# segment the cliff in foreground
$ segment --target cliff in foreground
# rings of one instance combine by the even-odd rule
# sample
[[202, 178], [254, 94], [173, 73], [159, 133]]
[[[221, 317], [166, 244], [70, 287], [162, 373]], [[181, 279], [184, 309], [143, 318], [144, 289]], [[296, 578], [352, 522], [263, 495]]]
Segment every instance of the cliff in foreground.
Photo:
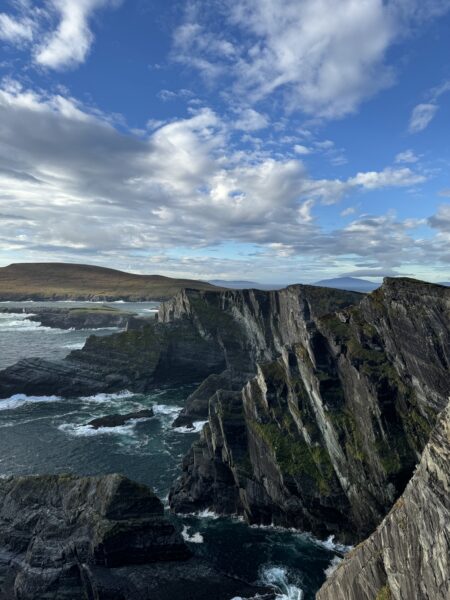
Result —
[[354, 549], [332, 575], [317, 594], [317, 600], [447, 600], [450, 595], [450, 404], [443, 413], [426, 447], [419, 465], [405, 491], [388, 515], [370, 537]]

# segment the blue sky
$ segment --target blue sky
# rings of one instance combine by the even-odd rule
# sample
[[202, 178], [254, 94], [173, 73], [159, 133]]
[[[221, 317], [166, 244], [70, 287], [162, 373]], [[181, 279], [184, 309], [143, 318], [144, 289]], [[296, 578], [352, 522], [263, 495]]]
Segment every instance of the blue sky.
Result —
[[0, 0], [0, 265], [23, 261], [63, 261], [92, 263], [140, 272], [204, 278], [247, 279], [278, 283], [307, 282], [343, 274], [367, 277], [407, 275], [434, 281], [450, 280], [450, 0], [242, 0], [177, 1], [173, 0]]

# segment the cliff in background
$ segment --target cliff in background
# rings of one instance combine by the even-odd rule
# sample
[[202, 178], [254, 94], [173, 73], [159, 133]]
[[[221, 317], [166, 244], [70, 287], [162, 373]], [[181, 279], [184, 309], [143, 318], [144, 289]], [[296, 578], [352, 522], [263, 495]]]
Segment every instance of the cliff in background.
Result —
[[370, 537], [351, 552], [327, 581], [317, 595], [318, 600], [447, 600], [450, 596], [450, 405], [444, 411], [424, 451], [420, 464], [402, 496], [398, 500], [389, 514]]
[[[227, 368], [248, 372], [248, 356], [258, 364], [257, 373], [240, 391], [218, 391], [209, 399], [209, 420], [199, 440], [184, 461], [182, 476], [172, 490], [170, 500], [173, 511], [188, 512], [209, 508], [221, 513], [240, 513], [250, 522], [272, 523], [309, 530], [320, 536], [334, 534], [344, 541], [359, 541], [374, 529], [401, 493], [411, 476], [439, 412], [445, 406], [449, 393], [450, 289], [405, 279], [388, 279], [381, 288], [354, 306], [328, 314], [318, 314], [317, 304], [298, 301], [298, 290], [290, 288], [271, 306], [269, 297], [261, 307], [252, 293], [246, 296], [222, 293], [211, 302], [207, 293], [192, 297], [182, 294], [165, 306], [161, 317], [166, 320], [184, 318], [196, 323], [206, 336], [215, 335], [227, 351]], [[245, 342], [234, 343], [238, 338], [232, 330], [239, 325], [247, 331]]]

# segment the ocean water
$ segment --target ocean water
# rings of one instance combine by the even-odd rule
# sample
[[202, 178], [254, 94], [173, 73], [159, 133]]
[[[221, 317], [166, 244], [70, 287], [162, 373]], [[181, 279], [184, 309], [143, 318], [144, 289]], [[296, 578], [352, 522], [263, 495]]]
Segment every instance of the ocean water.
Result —
[[108, 335], [120, 329], [112, 328], [89, 330], [66, 330], [41, 327], [39, 322], [29, 321], [26, 314], [22, 312], [24, 308], [28, 310], [38, 307], [55, 307], [72, 308], [104, 305], [135, 313], [141, 316], [153, 316], [157, 311], [158, 303], [154, 302], [136, 303], [121, 302], [105, 303], [77, 302], [0, 302], [0, 308], [5, 308], [18, 310], [14, 313], [0, 313], [0, 369], [6, 368], [23, 358], [38, 357], [52, 359], [58, 359], [63, 358], [73, 350], [82, 348], [88, 336], [92, 334], [99, 335]]
[[[126, 391], [115, 394], [100, 394], [68, 401], [57, 397], [33, 397], [18, 395], [0, 401], [0, 475], [54, 473], [100, 474], [118, 472], [152, 487], [166, 504], [170, 486], [179, 473], [182, 458], [198, 436], [203, 423], [197, 423], [194, 431], [170, 427], [193, 386], [155, 390], [152, 394], [136, 395]], [[306, 533], [267, 527], [250, 527], [238, 518], [221, 518], [206, 510], [203, 514], [174, 517], [184, 537], [196, 553], [206, 557], [227, 573], [251, 581], [267, 584], [275, 589], [280, 600], [313, 600], [315, 593], [325, 579], [327, 572], [336, 565], [337, 557], [345, 548], [335, 546], [332, 540], [318, 541]], [[33, 350], [43, 357], [63, 356], [60, 336], [78, 334], [74, 332], [61, 333], [37, 326], [27, 332], [22, 317], [0, 324], [0, 355], [19, 358], [30, 355], [29, 334], [33, 335]], [[118, 412], [125, 413], [149, 407], [154, 408], [154, 417], [132, 421], [121, 427], [95, 430], [86, 424], [93, 418]], [[92, 333], [106, 335], [112, 331], [81, 332], [86, 337]], [[66, 338], [67, 343], [81, 343], [84, 338]], [[7, 345], [15, 347], [13, 353]], [[58, 349], [51, 349], [53, 343]]]

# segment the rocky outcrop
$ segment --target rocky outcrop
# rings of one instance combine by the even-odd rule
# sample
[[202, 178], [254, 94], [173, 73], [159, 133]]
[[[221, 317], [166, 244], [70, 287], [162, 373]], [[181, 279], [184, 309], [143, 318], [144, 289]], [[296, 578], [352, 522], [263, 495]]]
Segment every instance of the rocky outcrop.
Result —
[[195, 558], [172, 523], [165, 518], [162, 503], [147, 487], [133, 482], [119, 475], [110, 475], [99, 477], [80, 477], [69, 475], [53, 476], [15, 477], [0, 480], [0, 599], [5, 600], [79, 599], [92, 600], [169, 600], [175, 598], [228, 600], [237, 595], [254, 595], [261, 590], [222, 575], [207, 564]]
[[129, 421], [141, 419], [147, 419], [154, 416], [154, 412], [151, 408], [124, 414], [114, 414], [96, 418], [88, 422], [88, 425], [95, 429], [103, 428], [105, 427], [109, 428], [122, 426], [129, 422]]
[[60, 395], [64, 397], [84, 396], [101, 392], [112, 392], [126, 389], [137, 392], [144, 392], [158, 385], [197, 382], [215, 372], [221, 372], [225, 366], [223, 352], [216, 340], [202, 337], [190, 321], [181, 320], [170, 324], [151, 322], [143, 327], [105, 337], [93, 336], [89, 337], [83, 349], [71, 352], [64, 360], [50, 361], [37, 358], [23, 360], [0, 372], [0, 398], [6, 398], [19, 393], [34, 395]]
[[371, 536], [351, 552], [327, 581], [317, 595], [318, 600], [447, 600], [450, 596], [450, 404], [442, 415], [424, 452], [418, 468], [403, 494], [397, 501], [388, 515]]
[[268, 311], [271, 335], [267, 336], [280, 357], [269, 361], [271, 343], [263, 344], [251, 318], [245, 318], [250, 330], [261, 343], [251, 345], [259, 370], [240, 393], [218, 392], [209, 403], [209, 420], [199, 441], [184, 460], [182, 477], [172, 489], [170, 500], [173, 510], [181, 512], [210, 508], [218, 512], [243, 514], [250, 522], [279, 524], [309, 530], [320, 536], [332, 534], [344, 541], [355, 542], [367, 536], [381, 520], [401, 493], [411, 476], [440, 410], [445, 406], [449, 393], [450, 291], [446, 288], [409, 280], [388, 279], [380, 290], [367, 297], [358, 305], [326, 315], [308, 314], [298, 309], [287, 312], [291, 320], [274, 321], [275, 310]]

